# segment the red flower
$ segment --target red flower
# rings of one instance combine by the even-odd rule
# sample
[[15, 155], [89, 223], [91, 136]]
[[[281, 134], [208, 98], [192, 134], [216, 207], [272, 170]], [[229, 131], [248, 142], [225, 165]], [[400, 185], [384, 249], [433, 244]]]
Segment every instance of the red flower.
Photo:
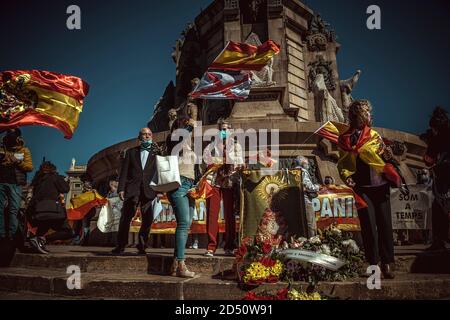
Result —
[[263, 253], [266, 254], [270, 253], [272, 250], [272, 245], [267, 241], [263, 243], [262, 248]]
[[277, 300], [287, 300], [288, 290], [289, 289], [286, 288], [278, 290], [277, 295]]
[[251, 237], [244, 237], [246, 238], [242, 239], [242, 244], [245, 245], [252, 245], [253, 243], [253, 238]]
[[244, 298], [242, 299], [245, 300], [257, 300], [258, 298], [258, 297], [255, 292], [247, 292]]
[[279, 280], [280, 279], [276, 276], [270, 275], [266, 280], [267, 283], [277, 283]]
[[244, 257], [247, 253], [247, 247], [244, 242], [240, 247], [237, 252], [237, 256]]
[[266, 267], [273, 267], [276, 263], [276, 261], [268, 257], [263, 257], [260, 261], [260, 263]]

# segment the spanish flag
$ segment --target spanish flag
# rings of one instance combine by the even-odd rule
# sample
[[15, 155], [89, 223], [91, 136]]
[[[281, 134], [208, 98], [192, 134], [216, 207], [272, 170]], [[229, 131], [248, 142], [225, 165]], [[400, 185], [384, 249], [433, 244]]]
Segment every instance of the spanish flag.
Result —
[[103, 206], [107, 204], [107, 199], [101, 196], [98, 192], [94, 190], [95, 191], [88, 191], [81, 194], [71, 199], [68, 205], [67, 212], [67, 216], [68, 220], [82, 220], [89, 212], [93, 208], [99, 206]]
[[338, 142], [339, 136], [349, 130], [349, 126], [345, 124], [336, 122], [328, 121], [313, 133], [316, 134], [336, 144], [338, 144]]
[[208, 170], [204, 173], [195, 187], [195, 188], [189, 190], [188, 193], [189, 197], [196, 200], [201, 199], [205, 200], [212, 196], [212, 187], [210, 181], [210, 176], [216, 174], [219, 169], [222, 166], [219, 164], [214, 164], [210, 166], [209, 166]]
[[229, 41], [223, 50], [210, 66], [209, 69], [234, 70], [248, 70], [259, 71], [267, 64], [272, 57], [280, 52], [280, 47], [273, 40], [269, 40], [260, 46], [255, 46], [247, 44]]
[[375, 170], [378, 174], [384, 174], [385, 178], [398, 187], [401, 185], [401, 178], [399, 174], [391, 163], [387, 163], [383, 160], [382, 155], [384, 151], [384, 141], [380, 135], [374, 130], [367, 126], [363, 128], [355, 145], [351, 145], [351, 136], [353, 132], [348, 125], [329, 121], [319, 128], [315, 133], [324, 138], [338, 145], [340, 152], [340, 158], [337, 165], [341, 177], [344, 181], [356, 172], [356, 158], [358, 157], [365, 163]]
[[60, 74], [47, 71], [31, 70], [28, 71], [21, 70], [17, 71], [5, 71], [0, 73], [0, 131], [27, 125], [47, 126], [55, 128], [63, 132], [66, 138], [70, 139], [78, 125], [79, 115], [83, 107], [83, 100], [88, 93], [89, 88], [88, 84], [78, 77]]

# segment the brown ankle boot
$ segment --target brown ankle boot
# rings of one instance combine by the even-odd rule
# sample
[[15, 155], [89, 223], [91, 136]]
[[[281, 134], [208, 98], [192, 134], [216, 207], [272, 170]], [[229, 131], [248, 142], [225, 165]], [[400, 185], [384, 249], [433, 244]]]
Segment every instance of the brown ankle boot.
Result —
[[390, 265], [388, 264], [381, 264], [381, 271], [384, 278], [385, 279], [394, 279], [395, 277], [394, 273], [390, 267]]
[[176, 276], [178, 277], [189, 278], [194, 278], [195, 276], [195, 272], [192, 272], [188, 270], [186, 266], [184, 261], [178, 261], [178, 267], [176, 272]]

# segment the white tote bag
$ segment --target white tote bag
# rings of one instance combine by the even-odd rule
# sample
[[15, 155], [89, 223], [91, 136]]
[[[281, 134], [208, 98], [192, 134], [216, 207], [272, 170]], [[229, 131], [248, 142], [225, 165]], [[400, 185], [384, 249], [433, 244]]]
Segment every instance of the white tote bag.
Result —
[[111, 219], [111, 214], [109, 205], [105, 205], [101, 207], [101, 208], [97, 222], [97, 226], [99, 230], [103, 233], [111, 232], [109, 230], [109, 226]]
[[153, 215], [153, 221], [155, 221], [163, 210], [163, 207], [161, 202], [159, 198], [158, 197], [154, 197], [156, 198], [152, 201]]
[[181, 182], [180, 177], [178, 163], [178, 156], [156, 156], [156, 174], [157, 182], [153, 181], [150, 183], [150, 186], [154, 191], [163, 193], [168, 192], [175, 190], [181, 186]]
[[117, 232], [120, 220], [121, 214], [121, 209], [123, 202], [117, 197], [113, 198], [109, 198], [107, 204], [101, 207], [98, 218], [97, 223], [97, 227], [102, 233]]

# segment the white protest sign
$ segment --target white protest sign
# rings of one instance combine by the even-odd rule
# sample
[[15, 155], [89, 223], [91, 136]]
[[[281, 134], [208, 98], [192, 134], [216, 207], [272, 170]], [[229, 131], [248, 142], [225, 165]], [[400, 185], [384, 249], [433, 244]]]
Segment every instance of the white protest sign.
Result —
[[410, 192], [408, 195], [403, 195], [398, 188], [392, 188], [390, 198], [391, 209], [393, 229], [408, 229], [412, 230], [417, 229], [430, 229], [429, 217], [431, 216], [431, 207], [433, 199], [432, 191], [426, 185], [408, 185]]

